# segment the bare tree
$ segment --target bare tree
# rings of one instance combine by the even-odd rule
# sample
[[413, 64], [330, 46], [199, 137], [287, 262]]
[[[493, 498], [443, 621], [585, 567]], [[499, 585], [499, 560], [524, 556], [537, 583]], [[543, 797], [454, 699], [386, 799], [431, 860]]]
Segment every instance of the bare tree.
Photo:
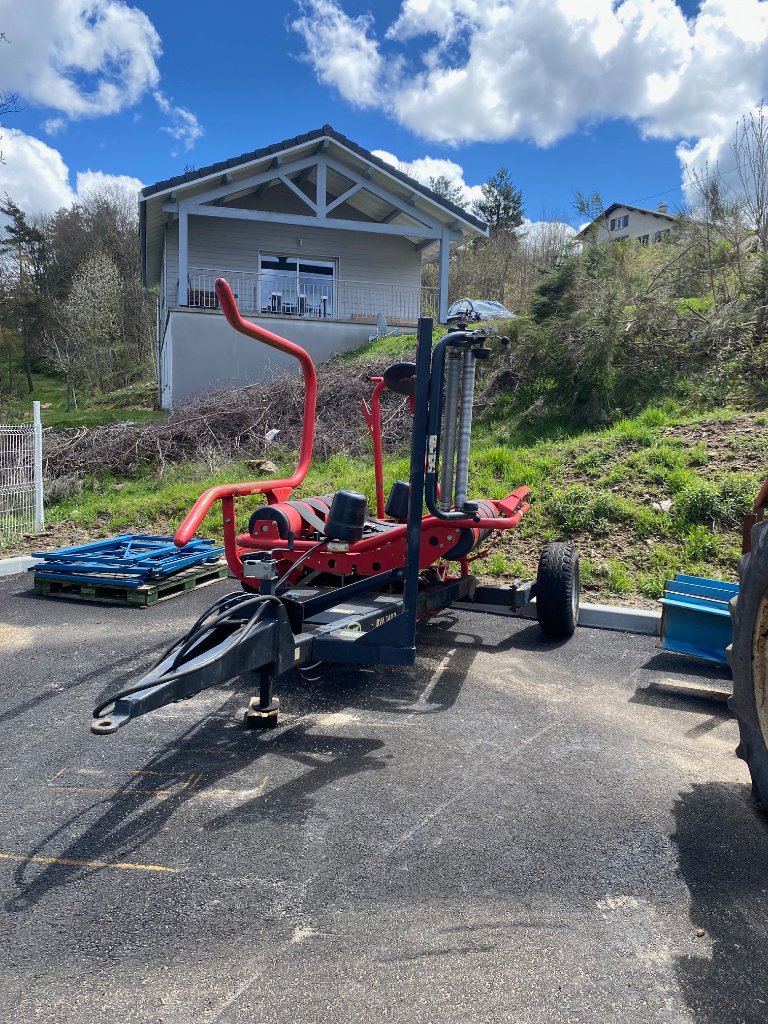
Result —
[[744, 115], [737, 124], [734, 139], [730, 147], [736, 162], [736, 172], [745, 215], [754, 228], [763, 254], [768, 254], [768, 113], [762, 103], [756, 110]]
[[89, 388], [105, 392], [125, 381], [121, 372], [125, 361], [122, 307], [123, 282], [114, 261], [104, 253], [96, 252], [86, 258], [74, 277], [68, 298], [57, 304], [55, 317], [48, 333], [46, 346], [49, 356], [69, 381], [82, 380]]

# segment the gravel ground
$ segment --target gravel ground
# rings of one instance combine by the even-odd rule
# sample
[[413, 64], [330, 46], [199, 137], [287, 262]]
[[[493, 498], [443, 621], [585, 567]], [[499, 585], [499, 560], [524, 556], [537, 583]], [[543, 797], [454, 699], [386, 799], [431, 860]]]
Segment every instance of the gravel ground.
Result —
[[28, 576], [0, 579], [0, 735], [1, 1021], [28, 1022], [198, 1022], [307, 1024], [361, 1020], [444, 1024], [652, 1022], [755, 1024], [768, 1020], [767, 819], [750, 804], [746, 769], [733, 755], [737, 730], [723, 703], [664, 695], [663, 681], [728, 687], [726, 674], [658, 651], [651, 638], [583, 629], [567, 644], [545, 642], [532, 622], [450, 611], [422, 627], [415, 668], [327, 669], [318, 682], [285, 676], [278, 687], [284, 711], [280, 728], [264, 734], [245, 731], [239, 721], [249, 691], [241, 680], [140, 719], [110, 738], [89, 734], [90, 707], [152, 661], [228, 584], [217, 584], [145, 611], [33, 597]]

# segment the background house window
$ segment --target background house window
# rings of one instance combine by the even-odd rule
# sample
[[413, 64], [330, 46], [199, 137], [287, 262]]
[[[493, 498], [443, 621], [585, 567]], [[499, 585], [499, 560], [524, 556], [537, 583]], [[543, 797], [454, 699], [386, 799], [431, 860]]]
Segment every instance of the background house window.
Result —
[[639, 240], [640, 244], [644, 245], [648, 245], [649, 243], [649, 234], [645, 234], [645, 235], [640, 236], [638, 240]]
[[621, 229], [622, 228], [628, 227], [629, 223], [629, 215], [625, 215], [617, 219], [617, 228]]
[[294, 256], [265, 255], [260, 260], [261, 311], [292, 315], [324, 317], [333, 315], [334, 299], [335, 260], [317, 260]]

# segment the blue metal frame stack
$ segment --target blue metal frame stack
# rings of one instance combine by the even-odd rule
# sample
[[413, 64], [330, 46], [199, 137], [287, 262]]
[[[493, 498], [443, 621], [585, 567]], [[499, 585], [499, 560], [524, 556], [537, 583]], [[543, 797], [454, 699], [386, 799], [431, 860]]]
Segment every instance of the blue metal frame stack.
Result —
[[33, 553], [34, 557], [43, 559], [44, 563], [35, 567], [35, 578], [97, 584], [118, 583], [125, 587], [139, 587], [155, 581], [162, 580], [191, 567], [217, 562], [224, 549], [208, 539], [196, 538], [182, 547], [176, 547], [172, 537], [127, 534], [112, 538], [48, 552]]
[[732, 631], [729, 603], [738, 593], [738, 584], [679, 574], [673, 580], [667, 581], [661, 603], [663, 607], [661, 625], [660, 648], [728, 665], [726, 650], [732, 639]]

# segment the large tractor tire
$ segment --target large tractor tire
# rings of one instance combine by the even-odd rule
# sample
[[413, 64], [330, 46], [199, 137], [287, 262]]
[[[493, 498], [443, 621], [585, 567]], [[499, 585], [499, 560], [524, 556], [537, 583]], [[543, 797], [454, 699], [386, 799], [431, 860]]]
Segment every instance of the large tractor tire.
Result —
[[759, 523], [753, 528], [751, 538], [751, 553], [743, 556], [739, 562], [739, 594], [730, 603], [733, 629], [733, 638], [730, 658], [733, 677], [733, 696], [730, 701], [730, 706], [737, 718], [740, 732], [740, 742], [736, 752], [747, 764], [752, 778], [752, 796], [761, 806], [768, 810], [768, 521]]

